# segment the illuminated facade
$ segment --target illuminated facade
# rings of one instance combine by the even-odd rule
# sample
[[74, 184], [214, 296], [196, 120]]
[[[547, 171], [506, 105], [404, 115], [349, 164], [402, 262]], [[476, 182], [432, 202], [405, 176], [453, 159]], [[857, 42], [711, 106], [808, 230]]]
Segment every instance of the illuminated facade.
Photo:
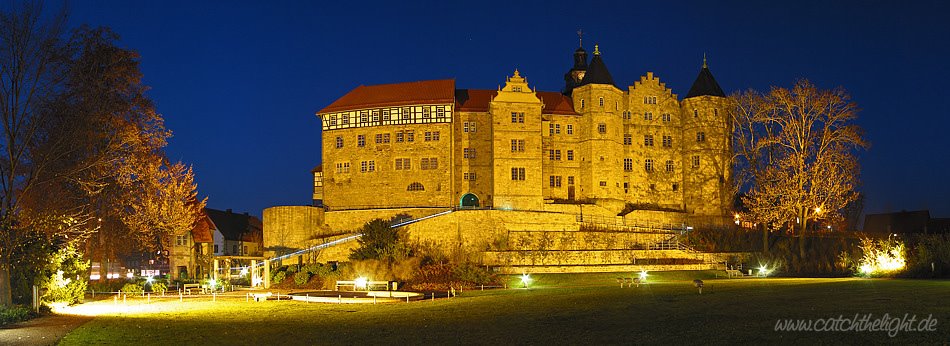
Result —
[[322, 122], [323, 138], [322, 152], [323, 164], [314, 171], [314, 202], [332, 210], [415, 207], [487, 207], [520, 210], [542, 210], [545, 203], [569, 201], [594, 203], [618, 210], [628, 204], [649, 205], [696, 215], [719, 217], [727, 215], [732, 198], [729, 187], [731, 148], [723, 93], [704, 62], [696, 80], [682, 101], [650, 71], [624, 90], [616, 87], [597, 46], [588, 64], [587, 54], [581, 47], [574, 52], [574, 65], [565, 75], [565, 88], [560, 92], [534, 91], [517, 69], [499, 90], [457, 89], [453, 79], [358, 87], [316, 113]]

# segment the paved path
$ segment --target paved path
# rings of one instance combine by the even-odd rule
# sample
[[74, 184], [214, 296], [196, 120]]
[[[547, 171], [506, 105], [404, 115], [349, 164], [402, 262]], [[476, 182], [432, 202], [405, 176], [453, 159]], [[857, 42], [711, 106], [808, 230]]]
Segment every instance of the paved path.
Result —
[[0, 345], [54, 345], [68, 333], [79, 326], [93, 319], [93, 317], [86, 316], [66, 315], [49, 315], [46, 316], [11, 325], [0, 327]]

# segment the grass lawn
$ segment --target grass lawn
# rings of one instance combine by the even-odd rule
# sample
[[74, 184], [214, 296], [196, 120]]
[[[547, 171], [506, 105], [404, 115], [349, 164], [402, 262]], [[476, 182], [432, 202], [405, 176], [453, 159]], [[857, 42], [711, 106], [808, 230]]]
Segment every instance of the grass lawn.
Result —
[[[467, 291], [457, 298], [407, 303], [371, 305], [302, 303], [285, 301], [245, 302], [243, 298], [194, 300], [181, 303], [176, 299], [128, 302], [144, 311], [115, 313], [105, 311], [64, 338], [61, 344], [153, 344], [176, 345], [218, 344], [403, 344], [499, 344], [690, 343], [732, 344], [737, 343], [917, 343], [944, 344], [950, 340], [950, 281], [835, 279], [707, 279], [702, 296], [687, 279], [698, 274], [652, 274], [650, 284], [624, 289], [615, 284], [616, 274], [534, 275], [531, 289]], [[887, 313], [891, 316], [916, 315], [918, 320], [931, 315], [938, 320], [937, 332], [900, 332], [893, 339], [884, 332], [774, 332], [777, 319], [817, 319], [870, 313], [877, 318]], [[113, 306], [112, 300], [93, 303], [89, 306]]]

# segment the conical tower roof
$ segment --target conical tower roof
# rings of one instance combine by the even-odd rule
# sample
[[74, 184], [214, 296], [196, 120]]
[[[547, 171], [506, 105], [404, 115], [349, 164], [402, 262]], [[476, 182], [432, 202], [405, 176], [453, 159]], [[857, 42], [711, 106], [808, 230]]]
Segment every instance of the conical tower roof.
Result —
[[578, 86], [590, 84], [600, 84], [615, 85], [611, 75], [602, 59], [599, 51], [599, 47], [595, 44], [595, 49], [593, 53], [593, 57], [588, 67], [583, 79]]
[[700, 96], [713, 96], [724, 97], [725, 95], [723, 91], [711, 73], [706, 62], [706, 58], [704, 56], [702, 69], [686, 95], [686, 98], [690, 98]]

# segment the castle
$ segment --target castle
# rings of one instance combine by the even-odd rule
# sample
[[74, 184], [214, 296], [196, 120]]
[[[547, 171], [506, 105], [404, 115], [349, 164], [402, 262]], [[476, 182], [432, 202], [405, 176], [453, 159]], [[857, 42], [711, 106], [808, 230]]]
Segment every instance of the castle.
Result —
[[498, 90], [458, 89], [454, 80], [436, 80], [357, 87], [318, 112], [323, 132], [322, 165], [314, 170], [314, 202], [330, 211], [429, 207], [490, 208], [504, 210], [539, 211], [553, 203], [594, 204], [618, 212], [635, 206], [675, 212], [697, 218], [728, 219], [732, 198], [729, 180], [731, 164], [730, 131], [724, 106], [725, 96], [704, 61], [697, 78], [682, 100], [650, 71], [624, 90], [617, 87], [596, 44], [590, 61], [583, 47], [573, 53], [574, 64], [565, 75], [565, 88], [560, 92], [535, 91], [517, 69]]

